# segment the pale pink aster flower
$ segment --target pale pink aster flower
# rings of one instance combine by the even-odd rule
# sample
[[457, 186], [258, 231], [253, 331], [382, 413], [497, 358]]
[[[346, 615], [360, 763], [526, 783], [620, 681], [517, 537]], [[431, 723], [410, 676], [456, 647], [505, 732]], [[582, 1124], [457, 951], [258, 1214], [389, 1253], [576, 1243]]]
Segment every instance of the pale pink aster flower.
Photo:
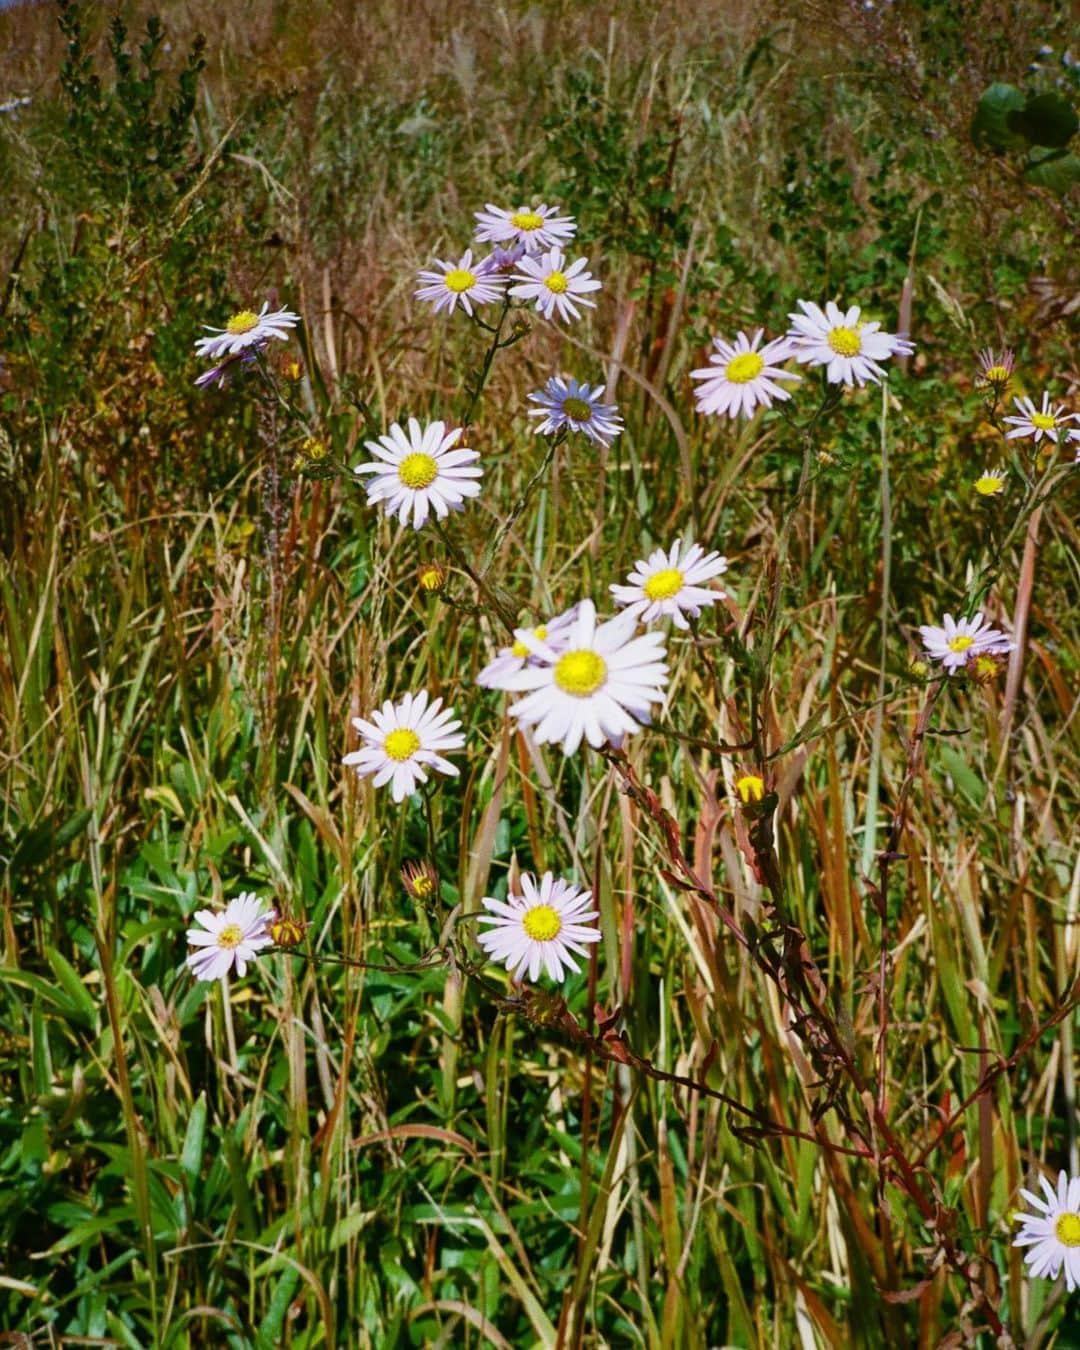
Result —
[[725, 597], [725, 592], [702, 584], [723, 574], [728, 568], [727, 558], [715, 552], [706, 553], [699, 544], [685, 545], [678, 539], [669, 551], [659, 548], [653, 551], [646, 560], [639, 560], [624, 584], [614, 584], [609, 587], [615, 600], [646, 624], [669, 616], [679, 630], [689, 629], [686, 614], [696, 618], [703, 607], [711, 606]]
[[1021, 415], [1004, 417], [1003, 421], [1014, 428], [1006, 433], [1006, 439], [1023, 438], [1033, 438], [1036, 445], [1044, 436], [1057, 444], [1059, 431], [1067, 431], [1066, 424], [1077, 419], [1076, 414], [1063, 412], [1061, 405], [1051, 404], [1048, 393], [1043, 391], [1041, 409], [1037, 411], [1031, 397], [1015, 398], [1014, 403]]
[[577, 319], [580, 315], [577, 304], [595, 308], [595, 302], [587, 298], [587, 294], [601, 288], [601, 283], [585, 270], [589, 259], [582, 257], [567, 267], [565, 256], [560, 248], [554, 247], [549, 252], [535, 257], [525, 255], [518, 264], [519, 271], [512, 278], [516, 283], [508, 290], [511, 296], [535, 301], [537, 308], [548, 320], [557, 312], [559, 318], [566, 320]]
[[562, 984], [568, 972], [577, 972], [579, 968], [572, 955], [588, 956], [588, 945], [599, 942], [601, 934], [593, 923], [600, 916], [592, 906], [592, 894], [546, 871], [538, 885], [530, 874], [521, 874], [521, 895], [510, 894], [505, 902], [483, 896], [482, 906], [492, 912], [479, 920], [493, 925], [492, 929], [478, 934], [477, 941], [491, 958], [504, 964], [518, 983], [526, 977], [535, 982], [543, 966], [551, 979]]
[[261, 349], [271, 338], [287, 341], [291, 330], [299, 321], [299, 315], [287, 310], [281, 310], [270, 313], [267, 302], [258, 315], [251, 311], [241, 311], [231, 318], [223, 330], [204, 325], [212, 335], [196, 340], [195, 350], [200, 356], [213, 359], [236, 354], [249, 349]]
[[437, 698], [429, 704], [427, 691], [407, 695], [396, 706], [389, 699], [371, 715], [371, 720], [352, 718], [352, 726], [362, 735], [364, 746], [345, 755], [341, 763], [354, 767], [360, 777], [372, 775], [375, 788], [390, 782], [392, 799], [396, 803], [415, 792], [418, 785], [426, 782], [428, 768], [445, 775], [457, 776], [460, 771], [439, 752], [464, 748], [465, 740], [452, 708], [442, 709], [442, 698]]
[[1040, 1197], [1023, 1188], [1019, 1194], [1038, 1212], [1034, 1214], [1016, 1212], [1012, 1218], [1022, 1226], [1014, 1240], [1012, 1246], [1030, 1248], [1024, 1254], [1024, 1261], [1031, 1276], [1055, 1280], [1064, 1272], [1066, 1288], [1070, 1293], [1080, 1286], [1080, 1177], [1071, 1177], [1061, 1169], [1056, 1190], [1045, 1176], [1038, 1177], [1046, 1199]]
[[694, 392], [698, 411], [707, 414], [752, 417], [759, 407], [769, 408], [774, 400], [788, 400], [792, 395], [775, 382], [779, 379], [797, 382], [803, 377], [781, 369], [777, 363], [793, 356], [791, 340], [785, 336], [760, 347], [764, 329], [758, 329], [751, 340], [741, 331], [733, 342], [714, 337], [715, 352], [709, 357], [710, 366], [691, 371], [691, 378], [703, 382]]
[[973, 659], [983, 654], [998, 655], [1011, 651], [1015, 645], [1005, 634], [985, 624], [980, 611], [971, 618], [963, 617], [955, 621], [950, 614], [945, 613], [942, 627], [923, 625], [918, 628], [928, 657], [941, 663], [950, 675], [963, 668]]
[[905, 337], [880, 332], [880, 323], [860, 321], [860, 306], [851, 306], [845, 313], [832, 301], [827, 302], [824, 311], [815, 303], [798, 300], [802, 313], [789, 313], [792, 324], [788, 334], [792, 344], [792, 353], [797, 361], [825, 367], [828, 382], [863, 386], [868, 380], [877, 383], [887, 372], [877, 363], [892, 356], [911, 354], [915, 347]]
[[451, 314], [459, 303], [468, 316], [472, 316], [474, 305], [480, 306], [502, 299], [506, 278], [493, 270], [488, 270], [487, 260], [474, 264], [471, 250], [467, 250], [457, 263], [435, 259], [436, 270], [421, 271], [417, 278], [426, 283], [414, 292], [416, 298], [433, 302], [435, 313], [445, 309]]
[[572, 216], [558, 216], [558, 209], [544, 205], [519, 207], [515, 210], [508, 210], [488, 203], [485, 211], [474, 213], [478, 224], [474, 237], [477, 242], [491, 242], [502, 245], [513, 243], [521, 244], [529, 254], [537, 253], [571, 239], [577, 228]]
[[200, 926], [187, 929], [187, 942], [195, 949], [187, 957], [185, 963], [198, 980], [211, 981], [226, 976], [234, 966], [238, 975], [243, 977], [248, 962], [254, 960], [259, 951], [274, 944], [269, 928], [276, 919], [276, 910], [263, 910], [262, 901], [253, 893], [244, 892], [230, 901], [224, 911], [198, 910], [193, 917]]

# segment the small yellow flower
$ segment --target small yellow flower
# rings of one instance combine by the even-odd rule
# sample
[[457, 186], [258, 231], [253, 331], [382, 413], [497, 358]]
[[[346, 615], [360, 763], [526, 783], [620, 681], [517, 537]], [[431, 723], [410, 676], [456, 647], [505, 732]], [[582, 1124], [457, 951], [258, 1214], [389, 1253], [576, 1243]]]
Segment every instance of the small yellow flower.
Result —
[[442, 590], [446, 583], [447, 577], [445, 569], [437, 563], [428, 563], [421, 567], [418, 574], [419, 585], [424, 591], [433, 594]]
[[990, 653], [984, 653], [976, 657], [966, 668], [966, 673], [971, 680], [980, 685], [988, 684], [999, 675], [1005, 664], [1005, 659]]
[[1000, 467], [993, 470], [986, 470], [974, 483], [974, 488], [977, 494], [986, 497], [997, 495], [1004, 491], [1007, 480], [1007, 474], [1004, 468]]
[[763, 778], [755, 774], [745, 773], [735, 780], [735, 789], [740, 799], [744, 804], [748, 804], [752, 801], [760, 802], [764, 796], [765, 786]]
[[930, 673], [930, 668], [927, 662], [916, 656], [911, 659], [909, 666], [909, 673], [915, 678], [923, 679], [928, 677]]
[[283, 948], [293, 948], [299, 945], [303, 938], [309, 925], [308, 921], [282, 914], [271, 923], [269, 929], [271, 937], [276, 945]]
[[301, 363], [294, 358], [284, 358], [280, 364], [280, 370], [283, 377], [290, 381], [295, 382], [300, 380], [303, 373], [303, 369]]
[[412, 899], [422, 901], [430, 898], [438, 893], [438, 875], [430, 862], [426, 860], [419, 862], [409, 861], [402, 868], [400, 874], [403, 885], [407, 893]]

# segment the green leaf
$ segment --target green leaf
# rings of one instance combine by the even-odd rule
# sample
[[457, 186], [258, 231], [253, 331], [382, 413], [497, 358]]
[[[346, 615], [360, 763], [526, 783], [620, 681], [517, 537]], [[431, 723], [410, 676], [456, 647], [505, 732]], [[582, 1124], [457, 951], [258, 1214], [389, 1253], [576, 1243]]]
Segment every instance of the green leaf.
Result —
[[61, 953], [52, 947], [46, 947], [45, 954], [58, 982], [70, 999], [82, 1018], [91, 1029], [95, 1024], [97, 1017], [97, 1005], [76, 971]]
[[1059, 93], [1049, 92], [1028, 98], [1022, 109], [1010, 111], [1006, 114], [1006, 121], [1009, 128], [1035, 146], [1059, 148], [1065, 146], [1075, 134], [1080, 124], [1077, 114], [1070, 102]]
[[1080, 182], [1080, 156], [1072, 152], [1058, 151], [1029, 164], [1024, 173], [1025, 180], [1035, 185], [1063, 195], [1074, 189]]
[[977, 146], [995, 151], [1023, 148], [1027, 143], [1025, 137], [1011, 128], [1009, 124], [1009, 113], [1020, 112], [1025, 106], [1025, 98], [1020, 90], [1008, 84], [994, 83], [985, 90], [978, 103], [972, 123], [971, 132], [972, 139]]
[[207, 1116], [207, 1102], [205, 1092], [202, 1092], [194, 1104], [187, 1125], [181, 1156], [181, 1166], [189, 1181], [193, 1186], [200, 1173], [204, 1146]]

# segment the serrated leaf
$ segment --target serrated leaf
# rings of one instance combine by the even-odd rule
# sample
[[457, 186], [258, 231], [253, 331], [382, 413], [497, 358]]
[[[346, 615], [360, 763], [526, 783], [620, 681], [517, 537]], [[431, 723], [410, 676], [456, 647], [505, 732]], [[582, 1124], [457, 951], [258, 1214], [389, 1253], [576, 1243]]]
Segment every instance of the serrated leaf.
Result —
[[1076, 134], [1080, 121], [1071, 103], [1058, 92], [1050, 92], [1028, 98], [1022, 109], [1009, 112], [1006, 116], [1007, 126], [1033, 145], [1041, 147], [1062, 148]]
[[1069, 152], [1059, 151], [1028, 165], [1024, 173], [1026, 181], [1062, 195], [1074, 189], [1080, 182], [1080, 155]]
[[1012, 149], [1021, 149], [1028, 143], [1024, 137], [1009, 126], [1009, 114], [1022, 111], [1026, 102], [1023, 92], [1011, 85], [1002, 83], [994, 83], [985, 90], [978, 103], [971, 126], [971, 138], [977, 146], [999, 152]]

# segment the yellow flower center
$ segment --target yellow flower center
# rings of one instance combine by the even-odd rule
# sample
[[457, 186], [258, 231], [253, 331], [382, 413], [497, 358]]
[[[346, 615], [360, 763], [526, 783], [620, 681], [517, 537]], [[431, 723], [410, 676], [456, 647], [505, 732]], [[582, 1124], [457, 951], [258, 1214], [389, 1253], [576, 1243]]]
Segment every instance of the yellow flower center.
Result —
[[998, 674], [1000, 667], [997, 659], [992, 656], [984, 655], [976, 658], [974, 662], [974, 675], [977, 681], [986, 681], [993, 678]]
[[419, 737], [413, 730], [406, 728], [399, 728], [389, 733], [385, 738], [383, 748], [388, 757], [396, 762], [403, 762], [408, 759], [420, 748], [421, 742]]
[[509, 221], [516, 229], [528, 231], [532, 231], [541, 228], [545, 219], [536, 212], [528, 211], [523, 211], [512, 214]]
[[426, 875], [418, 875], [413, 882], [413, 889], [418, 897], [425, 898], [433, 892], [434, 888], [434, 882], [432, 878]]
[[580, 649], [564, 654], [555, 666], [554, 676], [555, 682], [560, 689], [574, 697], [587, 697], [593, 694], [605, 683], [608, 668], [601, 656], [589, 649]]
[[476, 277], [474, 273], [466, 269], [460, 268], [454, 268], [445, 274], [444, 282], [448, 290], [455, 293], [465, 292], [476, 284]]
[[324, 443], [315, 438], [310, 437], [305, 439], [302, 446], [303, 453], [311, 460], [320, 461], [327, 456], [327, 448]]
[[947, 644], [950, 650], [958, 654], [966, 651], [974, 645], [974, 638], [965, 634], [958, 634], [949, 640]]
[[441, 589], [445, 581], [445, 574], [440, 566], [434, 565], [421, 570], [419, 579], [421, 587], [427, 592], [436, 592]]
[[528, 909], [522, 917], [522, 925], [527, 935], [535, 941], [546, 942], [555, 938], [561, 930], [562, 921], [558, 913], [550, 905], [542, 904]]
[[[530, 649], [526, 644], [519, 640], [515, 640], [511, 647], [511, 654], [515, 657], [523, 660], [528, 658], [532, 654]], [[547, 634], [547, 630], [546, 626], [542, 625], [532, 630], [535, 637], [542, 641], [546, 639]]]
[[737, 384], [742, 384], [750, 382], [758, 376], [764, 367], [764, 362], [761, 356], [756, 352], [745, 352], [734, 358], [729, 362], [726, 371], [726, 377], [729, 382]]
[[407, 487], [414, 490], [426, 488], [434, 481], [438, 473], [438, 466], [434, 458], [427, 454], [415, 452], [406, 456], [399, 465], [399, 479]]
[[643, 588], [647, 598], [652, 601], [664, 600], [677, 594], [684, 584], [684, 577], [682, 571], [672, 568], [658, 571], [646, 581]]
[[1066, 1212], [1059, 1215], [1055, 1224], [1055, 1235], [1062, 1244], [1068, 1247], [1075, 1247], [1080, 1246], [1080, 1216], [1071, 1212]]
[[860, 353], [861, 347], [861, 340], [857, 331], [847, 327], [839, 326], [830, 330], [827, 335], [827, 342], [830, 348], [837, 354], [844, 357], [853, 357]]
[[1005, 481], [1003, 477], [993, 474], [986, 474], [976, 480], [974, 486], [977, 493], [981, 495], [993, 495], [1004, 489]]
[[259, 321], [258, 315], [251, 311], [245, 310], [236, 314], [227, 322], [226, 331], [231, 335], [243, 335], [256, 327]]
[[304, 936], [304, 928], [298, 921], [288, 918], [283, 918], [270, 925], [270, 934], [276, 944], [283, 947], [293, 947], [298, 945]]
[[1052, 430], [1056, 427], [1056, 422], [1054, 416], [1050, 414], [1040, 413], [1033, 413], [1031, 417], [1032, 425], [1037, 429], [1047, 431]]
[[231, 950], [239, 945], [243, 938], [242, 929], [237, 925], [231, 924], [224, 927], [218, 935], [217, 942], [219, 947]]
[[586, 422], [591, 419], [593, 411], [592, 405], [586, 400], [574, 397], [564, 399], [562, 406], [564, 413], [573, 420], [579, 422]]
[[984, 372], [984, 377], [987, 383], [998, 385], [1004, 385], [1010, 380], [1010, 372], [1004, 366], [998, 365], [993, 365]]
[[764, 781], [760, 776], [752, 774], [745, 774], [738, 778], [735, 783], [736, 791], [744, 804], [752, 801], [761, 801], [764, 794]]
[[560, 271], [554, 271], [545, 278], [545, 284], [550, 291], [556, 294], [561, 294], [566, 292], [568, 288], [568, 282], [566, 276]]

